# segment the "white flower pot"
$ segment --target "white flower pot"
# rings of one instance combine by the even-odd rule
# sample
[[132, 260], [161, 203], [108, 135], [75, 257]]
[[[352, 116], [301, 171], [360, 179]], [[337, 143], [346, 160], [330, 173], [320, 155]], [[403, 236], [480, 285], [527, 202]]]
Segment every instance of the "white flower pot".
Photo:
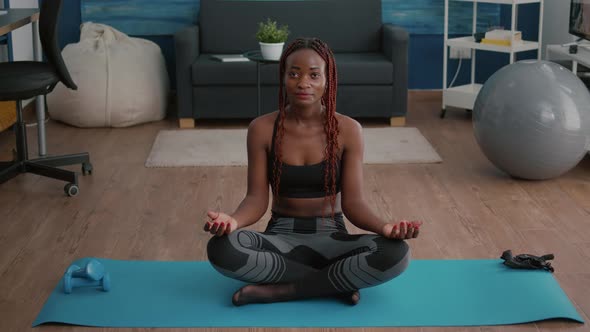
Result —
[[261, 51], [263, 58], [270, 60], [279, 60], [281, 56], [284, 44], [284, 42], [282, 43], [267, 43], [259, 42], [261, 49]]

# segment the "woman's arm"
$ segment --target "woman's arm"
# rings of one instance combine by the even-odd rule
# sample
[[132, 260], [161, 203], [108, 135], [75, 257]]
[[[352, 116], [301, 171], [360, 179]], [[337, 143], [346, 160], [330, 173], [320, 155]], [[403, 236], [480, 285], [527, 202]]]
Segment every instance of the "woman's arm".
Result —
[[247, 147], [248, 145], [248, 190], [244, 198], [238, 207], [231, 216], [238, 222], [238, 228], [245, 227], [253, 224], [262, 218], [268, 207], [268, 183], [267, 170], [268, 166], [266, 149], [268, 132], [263, 122], [266, 119], [258, 118], [251, 122], [248, 128]]
[[238, 222], [238, 228], [245, 227], [255, 223], [262, 217], [268, 208], [269, 200], [269, 184], [267, 174], [268, 163], [267, 160], [267, 141], [268, 132], [263, 122], [266, 119], [257, 118], [251, 122], [248, 129], [247, 142], [248, 166], [247, 192], [245, 197], [237, 208], [231, 215]]
[[248, 169], [247, 192], [245, 197], [234, 212], [230, 215], [221, 212], [209, 211], [208, 215], [211, 221], [206, 221], [205, 230], [217, 235], [229, 234], [231, 231], [254, 224], [262, 217], [268, 208], [269, 198], [269, 185], [267, 175], [267, 152], [266, 147], [268, 143], [268, 127], [263, 123], [269, 119], [257, 118], [251, 122], [248, 128], [247, 139]]
[[361, 229], [379, 234], [388, 238], [399, 239], [406, 239], [418, 237], [419, 228], [422, 223], [419, 221], [414, 221], [410, 222], [403, 220], [398, 223], [394, 222], [387, 222], [382, 220], [372, 212], [365, 200], [363, 194], [363, 164], [364, 144], [361, 125], [356, 121], [349, 118], [345, 118], [343, 129], [345, 139], [344, 146], [342, 168], [342, 208], [345, 215], [350, 222]]
[[345, 215], [350, 222], [361, 229], [383, 235], [382, 231], [383, 227], [386, 223], [373, 213], [366, 202], [363, 193], [363, 163], [364, 143], [361, 125], [356, 121], [350, 118], [344, 117], [345, 121], [342, 121], [343, 127], [344, 147], [342, 165], [342, 208]]

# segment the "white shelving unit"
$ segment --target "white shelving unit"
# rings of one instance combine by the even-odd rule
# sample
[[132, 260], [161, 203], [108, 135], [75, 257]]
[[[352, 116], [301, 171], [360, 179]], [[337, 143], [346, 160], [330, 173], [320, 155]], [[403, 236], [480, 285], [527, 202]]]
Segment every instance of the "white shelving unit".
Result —
[[[480, 50], [504, 53], [509, 53], [509, 64], [514, 63], [516, 53], [526, 51], [537, 50], [537, 56], [540, 61], [541, 55], [540, 42], [542, 38], [543, 14], [544, 0], [445, 0], [444, 15], [444, 46], [443, 77], [443, 92], [441, 118], [444, 117], [447, 106], [462, 108], [468, 110], [472, 110], [477, 96], [483, 84], [475, 83], [476, 50]], [[527, 41], [511, 46], [503, 46], [477, 43], [473, 36], [453, 38], [448, 39], [449, 1], [462, 2], [469, 2], [473, 3], [472, 35], [477, 32], [477, 7], [478, 3], [488, 3], [506, 5], [510, 5], [512, 10], [511, 17], [511, 32], [518, 31], [517, 24], [518, 5], [534, 3], [539, 3], [539, 24], [538, 41]], [[447, 76], [448, 72], [448, 56], [450, 47], [466, 48], [471, 50], [471, 82], [464, 85], [449, 87]]]

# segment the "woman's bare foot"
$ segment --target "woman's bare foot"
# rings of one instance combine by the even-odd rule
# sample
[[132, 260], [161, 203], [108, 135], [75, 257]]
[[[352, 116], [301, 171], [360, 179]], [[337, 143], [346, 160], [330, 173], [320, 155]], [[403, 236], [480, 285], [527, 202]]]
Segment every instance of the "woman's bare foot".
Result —
[[[254, 303], [269, 303], [293, 300], [298, 298], [295, 286], [294, 284], [266, 284], [264, 285], [247, 285], [236, 291], [232, 297], [232, 302], [235, 306], [239, 306]], [[346, 293], [340, 293], [338, 296], [351, 305], [356, 305], [360, 300], [360, 292], [357, 290]]]
[[296, 293], [294, 284], [268, 284], [266, 285], [247, 285], [238, 290], [232, 297], [232, 303], [237, 306], [254, 303], [269, 303], [286, 301], [291, 300], [296, 298]]
[[354, 291], [353, 291], [350, 297], [351, 303], [353, 305], [357, 305], [360, 300], [360, 291], [358, 290]]
[[340, 295], [343, 300], [351, 305], [357, 305], [360, 300], [360, 292], [357, 290], [352, 292], [346, 293], [341, 293]]

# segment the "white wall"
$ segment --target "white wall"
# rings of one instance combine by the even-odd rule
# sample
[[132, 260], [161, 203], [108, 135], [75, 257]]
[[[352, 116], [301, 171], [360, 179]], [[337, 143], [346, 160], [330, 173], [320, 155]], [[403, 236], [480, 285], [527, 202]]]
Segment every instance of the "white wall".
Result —
[[[5, 61], [7, 61], [8, 57], [7, 52], [7, 46], [3, 45], [1, 46], [0, 47], [0, 62]], [[4, 3], [2, 2], [4, 1], [0, 1], [0, 8], [3, 8]]]
[[[32, 27], [31, 23], [24, 26], [12, 32], [12, 36], [13, 56], [15, 61], [27, 61], [34, 60], [33, 46]], [[38, 0], [10, 0], [10, 8], [38, 8]]]
[[555, 44], [563, 44], [575, 40], [575, 37], [568, 33], [569, 23], [570, 0], [545, 0], [544, 3], [543, 27], [542, 46], [542, 58], [546, 59], [546, 45]]

